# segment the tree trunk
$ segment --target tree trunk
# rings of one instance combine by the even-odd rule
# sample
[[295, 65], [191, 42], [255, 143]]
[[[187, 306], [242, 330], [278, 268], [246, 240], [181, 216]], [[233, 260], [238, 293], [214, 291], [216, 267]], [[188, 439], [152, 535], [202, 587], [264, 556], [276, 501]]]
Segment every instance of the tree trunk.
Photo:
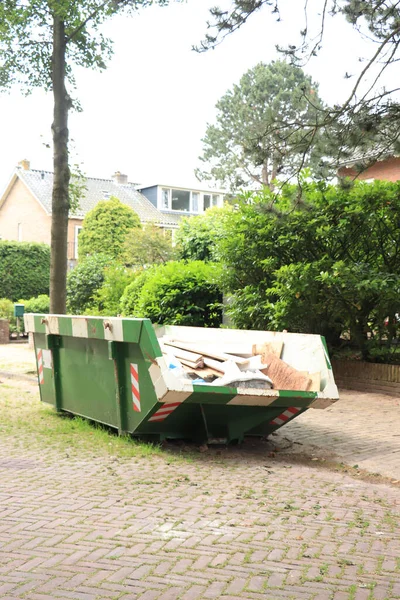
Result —
[[50, 278], [50, 312], [54, 314], [65, 314], [66, 310], [67, 243], [69, 204], [69, 184], [70, 174], [68, 160], [68, 114], [70, 106], [70, 100], [65, 87], [65, 55], [66, 51], [65, 24], [55, 13], [53, 20], [53, 39], [52, 74], [54, 105], [54, 118], [52, 126], [53, 142], [53, 155], [54, 175], [52, 197], [51, 253]]

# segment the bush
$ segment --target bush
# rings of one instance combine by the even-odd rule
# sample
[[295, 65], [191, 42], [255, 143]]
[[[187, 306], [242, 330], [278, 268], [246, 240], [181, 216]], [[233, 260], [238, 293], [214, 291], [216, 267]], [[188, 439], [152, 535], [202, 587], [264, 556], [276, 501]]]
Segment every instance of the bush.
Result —
[[6, 298], [0, 298], [0, 319], [6, 319], [10, 321], [14, 316], [14, 305], [12, 301]]
[[69, 313], [80, 315], [93, 304], [94, 298], [94, 294], [100, 289], [103, 284], [105, 273], [105, 268], [109, 263], [109, 257], [99, 254], [88, 257], [78, 263], [78, 265], [67, 275], [67, 309]]
[[138, 273], [121, 265], [114, 265], [105, 268], [103, 285], [94, 293], [92, 306], [86, 309], [86, 313], [108, 316], [117, 316], [120, 312], [120, 304], [121, 298], [126, 288], [138, 275]]
[[125, 291], [121, 304], [123, 314], [127, 316], [144, 317], [150, 318], [154, 323], [191, 326], [218, 327], [222, 324], [222, 294], [216, 281], [219, 271], [218, 265], [210, 263], [204, 263], [200, 261], [187, 262], [171, 262], [167, 264], [154, 267], [137, 278]]
[[0, 296], [15, 301], [22, 297], [28, 298], [49, 293], [50, 261], [50, 247], [44, 244], [21, 242], [0, 241]]
[[50, 311], [50, 300], [48, 295], [42, 294], [37, 297], [33, 297], [27, 300], [19, 300], [19, 303], [24, 304], [24, 309], [25, 313], [31, 313], [48, 314]]
[[136, 272], [136, 277], [125, 289], [120, 301], [120, 311], [125, 316], [136, 316], [137, 306], [143, 286], [152, 275], [154, 268], [150, 268], [140, 272]]

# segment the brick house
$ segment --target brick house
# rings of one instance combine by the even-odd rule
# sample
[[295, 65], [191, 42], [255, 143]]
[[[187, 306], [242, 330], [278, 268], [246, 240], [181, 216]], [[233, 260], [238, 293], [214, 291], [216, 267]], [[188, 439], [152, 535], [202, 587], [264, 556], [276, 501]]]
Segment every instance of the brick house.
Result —
[[[338, 177], [348, 177], [355, 179], [367, 181], [380, 180], [390, 181], [394, 182], [400, 180], [400, 157], [393, 156], [381, 158], [378, 153], [361, 156], [355, 156], [348, 160], [339, 167], [338, 172]], [[360, 172], [355, 166], [360, 164], [370, 165]]]
[[[29, 161], [23, 160], [15, 170], [5, 190], [0, 199], [0, 239], [18, 241], [42, 242], [50, 245], [51, 233], [51, 208], [53, 173], [45, 171], [30, 169]], [[79, 210], [74, 214], [70, 215], [68, 227], [68, 260], [71, 267], [77, 259], [77, 241], [84, 217], [99, 201], [115, 196], [134, 210], [138, 214], [142, 224], [151, 223], [165, 229], [176, 229], [180, 218], [178, 215], [161, 213], [146, 197], [137, 190], [135, 184], [127, 182], [127, 176], [117, 172], [111, 179], [87, 178], [85, 182], [86, 188], [80, 202]]]

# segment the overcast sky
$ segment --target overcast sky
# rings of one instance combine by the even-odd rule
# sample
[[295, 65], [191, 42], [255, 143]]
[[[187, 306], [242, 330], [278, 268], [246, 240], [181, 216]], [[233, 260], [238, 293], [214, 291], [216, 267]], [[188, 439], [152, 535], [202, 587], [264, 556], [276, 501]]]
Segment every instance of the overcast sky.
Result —
[[[84, 112], [72, 114], [70, 120], [70, 136], [74, 141], [73, 159], [82, 162], [85, 175], [108, 178], [117, 170], [127, 173], [130, 181], [141, 183], [162, 183], [185, 186], [195, 181], [193, 171], [198, 166], [206, 124], [214, 121], [216, 101], [248, 70], [261, 61], [268, 62], [278, 57], [274, 46], [294, 41], [302, 25], [302, 0], [287, 0], [281, 4], [288, 7], [282, 14], [283, 21], [277, 24], [267, 9], [261, 10], [238, 32], [228, 38], [215, 50], [200, 55], [190, 48], [203, 38], [209, 9], [217, 0], [189, 0], [166, 8], [152, 7], [131, 18], [117, 17], [103, 28], [114, 41], [114, 56], [106, 72], [80, 71], [77, 75], [78, 88], [76, 92]], [[30, 159], [32, 168], [52, 170], [52, 150], [45, 147], [45, 143], [51, 143], [52, 97], [36, 89], [30, 97], [23, 97], [16, 88], [10, 95], [0, 95], [0, 185], [2, 189], [17, 163], [24, 158]], [[345, 71], [355, 72], [361, 68], [356, 58], [363, 50], [358, 36], [349, 25], [339, 18], [334, 18], [328, 27], [324, 42], [324, 52], [304, 69], [320, 84], [320, 93], [324, 100], [331, 103], [343, 100], [352, 82], [343, 78]], [[315, 26], [318, 19], [317, 11], [312, 11]], [[322, 4], [320, 0], [313, 0], [316, 6]], [[229, 6], [229, 0], [218, 3]]]

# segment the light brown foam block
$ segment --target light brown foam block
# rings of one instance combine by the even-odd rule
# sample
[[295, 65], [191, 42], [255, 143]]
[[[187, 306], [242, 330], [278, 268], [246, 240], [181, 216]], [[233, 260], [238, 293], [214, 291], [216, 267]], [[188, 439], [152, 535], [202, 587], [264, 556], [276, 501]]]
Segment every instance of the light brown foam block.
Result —
[[269, 366], [261, 371], [272, 380], [274, 389], [283, 390], [288, 390], [307, 391], [311, 381], [310, 376], [301, 373], [274, 355], [274, 354], [263, 354], [263, 362]]
[[259, 355], [263, 356], [266, 355], [271, 354], [279, 358], [280, 358], [282, 352], [283, 346], [283, 342], [279, 341], [273, 341], [271, 342], [267, 342], [263, 344], [254, 344], [252, 347], [252, 351], [253, 355]]

